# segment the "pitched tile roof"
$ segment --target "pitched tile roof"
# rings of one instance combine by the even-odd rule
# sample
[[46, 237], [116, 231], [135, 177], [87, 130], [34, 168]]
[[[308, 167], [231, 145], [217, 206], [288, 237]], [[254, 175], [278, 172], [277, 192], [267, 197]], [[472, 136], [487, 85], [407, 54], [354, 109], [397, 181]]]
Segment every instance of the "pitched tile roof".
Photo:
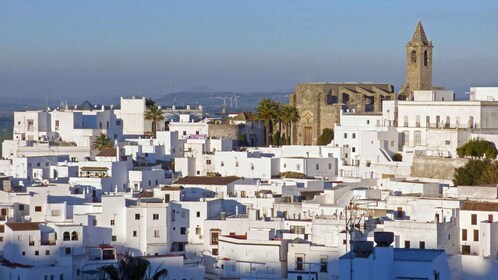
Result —
[[13, 231], [29, 231], [40, 230], [39, 225], [39, 223], [33, 222], [13, 222], [11, 223], [6, 223], [7, 226]]
[[465, 201], [461, 208], [461, 210], [474, 211], [481, 211], [498, 212], [498, 203], [488, 202], [487, 202], [466, 201]]
[[116, 157], [117, 153], [115, 148], [105, 148], [101, 150], [96, 156], [103, 157]]
[[220, 177], [198, 176], [189, 176], [182, 178], [181, 178], [173, 184], [178, 185], [186, 184], [195, 185], [226, 185], [236, 181], [240, 179], [241, 178], [236, 176]]

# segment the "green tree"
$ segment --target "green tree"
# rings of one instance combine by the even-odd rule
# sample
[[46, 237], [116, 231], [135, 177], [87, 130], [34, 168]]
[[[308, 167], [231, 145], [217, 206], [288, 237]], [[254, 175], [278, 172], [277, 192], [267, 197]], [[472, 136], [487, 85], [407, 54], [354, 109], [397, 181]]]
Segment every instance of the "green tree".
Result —
[[273, 100], [269, 98], [265, 98], [259, 102], [257, 109], [256, 107], [256, 112], [255, 117], [257, 120], [264, 121], [265, 125], [265, 141], [266, 145], [270, 145], [270, 135], [273, 131], [273, 125], [272, 127], [273, 121], [277, 118], [278, 108], [278, 103]]
[[492, 161], [487, 167], [481, 175], [482, 176], [478, 177], [477, 182], [479, 185], [494, 184], [498, 184], [498, 162], [496, 161]]
[[291, 135], [290, 130], [292, 125], [300, 120], [300, 116], [298, 111], [296, 107], [289, 105], [282, 105], [281, 107], [280, 114], [285, 131], [285, 136], [286, 136], [285, 140], [286, 144], [292, 144], [290, 143]]
[[155, 101], [150, 98], [146, 98], [145, 102], [146, 108], [149, 108], [156, 105]]
[[497, 150], [494, 143], [480, 138], [470, 140], [462, 146], [457, 148], [457, 153], [460, 158], [466, 157], [477, 158], [481, 159], [485, 156], [487, 158], [496, 159], [497, 154]]
[[105, 148], [113, 148], [114, 146], [112, 139], [109, 138], [106, 134], [102, 133], [100, 135], [96, 137], [92, 145], [92, 149], [98, 150], [100, 151], [104, 149]]
[[333, 129], [327, 128], [326, 128], [322, 130], [322, 133], [317, 140], [317, 144], [320, 145], [327, 145], [331, 143], [331, 142], [334, 138], [334, 133]]
[[482, 176], [490, 166], [491, 162], [488, 160], [481, 160], [471, 159], [462, 167], [456, 168], [454, 175], [453, 182], [456, 186], [461, 185], [465, 185], [472, 186], [477, 185], [483, 183], [481, 178]]
[[127, 258], [118, 261], [117, 266], [111, 265], [106, 265], [101, 267], [100, 270], [103, 274], [105, 279], [114, 280], [157, 280], [162, 279], [166, 277], [168, 273], [167, 269], [162, 269], [158, 268], [154, 271], [151, 271], [151, 266], [149, 261], [143, 258], [139, 257], [125, 257]]
[[145, 113], [145, 120], [151, 120], [152, 122], [152, 129], [153, 137], [156, 138], [157, 128], [157, 123], [164, 120], [163, 112], [161, 108], [158, 106], [154, 104], [155, 105], [150, 106]]

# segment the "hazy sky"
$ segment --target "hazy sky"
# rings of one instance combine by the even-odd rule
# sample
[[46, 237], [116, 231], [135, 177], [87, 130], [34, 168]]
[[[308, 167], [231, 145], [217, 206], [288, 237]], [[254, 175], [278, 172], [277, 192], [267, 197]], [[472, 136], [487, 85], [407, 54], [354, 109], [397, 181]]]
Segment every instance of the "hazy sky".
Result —
[[171, 91], [173, 83], [178, 90], [202, 85], [216, 90], [261, 91], [292, 89], [296, 83], [311, 81], [369, 81], [393, 83], [398, 89], [404, 80], [405, 44], [410, 40], [418, 20], [422, 20], [427, 35], [434, 45], [434, 84], [456, 89], [468, 88], [473, 85], [498, 85], [498, 1], [228, 1], [136, 1], [86, 0], [36, 1], [2, 0], [0, 4], [0, 96], [23, 96], [142, 95], [157, 96]]

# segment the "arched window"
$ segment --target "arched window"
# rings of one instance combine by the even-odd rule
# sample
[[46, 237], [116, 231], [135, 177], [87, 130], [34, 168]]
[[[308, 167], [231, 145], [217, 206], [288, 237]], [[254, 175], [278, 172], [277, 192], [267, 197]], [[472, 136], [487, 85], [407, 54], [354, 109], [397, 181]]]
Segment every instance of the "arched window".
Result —
[[424, 66], [428, 66], [428, 53], [426, 49], [424, 52]]
[[70, 233], [68, 232], [64, 232], [63, 235], [63, 241], [70, 241]]
[[411, 53], [411, 62], [414, 63], [417, 61], [416, 55], [416, 51], [414, 50], [412, 50]]
[[78, 233], [75, 231], [74, 230], [71, 234], [71, 240], [73, 241], [77, 241], [78, 239]]

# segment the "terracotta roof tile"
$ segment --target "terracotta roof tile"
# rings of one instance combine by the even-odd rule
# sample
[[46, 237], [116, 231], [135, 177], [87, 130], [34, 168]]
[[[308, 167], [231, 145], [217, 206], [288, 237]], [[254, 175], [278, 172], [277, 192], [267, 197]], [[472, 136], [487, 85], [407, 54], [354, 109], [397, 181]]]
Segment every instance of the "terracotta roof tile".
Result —
[[103, 157], [116, 157], [117, 153], [115, 148], [105, 148], [101, 150], [96, 156]]
[[488, 202], [465, 201], [461, 208], [461, 210], [472, 211], [481, 211], [498, 212], [498, 203]]
[[39, 225], [39, 223], [33, 222], [13, 222], [11, 223], [6, 223], [7, 226], [13, 231], [31, 231], [40, 230]]
[[195, 185], [227, 185], [240, 179], [241, 178], [236, 176], [220, 177], [198, 176], [189, 176], [182, 178], [181, 178], [173, 184], [178, 185], [182, 185], [186, 184]]

